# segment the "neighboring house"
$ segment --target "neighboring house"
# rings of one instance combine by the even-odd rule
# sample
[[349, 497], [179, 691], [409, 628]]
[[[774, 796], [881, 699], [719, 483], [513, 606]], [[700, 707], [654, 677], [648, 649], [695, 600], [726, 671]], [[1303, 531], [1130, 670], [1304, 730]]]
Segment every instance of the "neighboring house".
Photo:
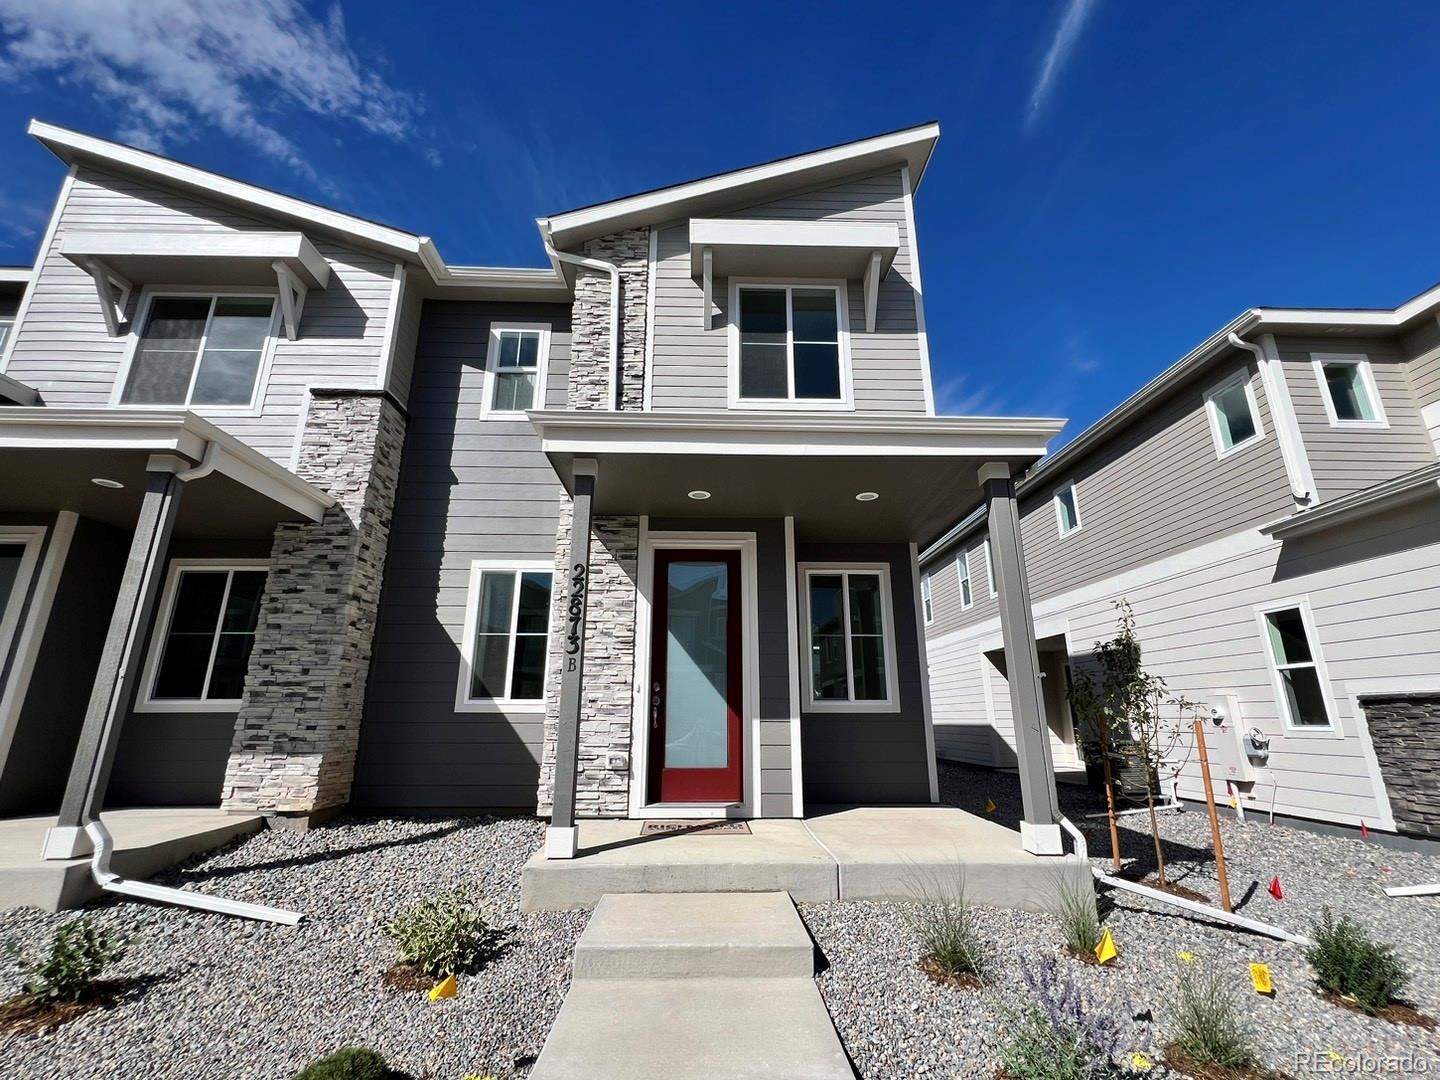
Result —
[[[578, 816], [800, 816], [817, 803], [933, 802], [938, 798], [917, 559], [965, 507], [987, 500], [1008, 629], [1021, 671], [1033, 664], [1012, 478], [1041, 457], [1062, 421], [934, 416], [913, 201], [939, 132], [930, 124], [555, 215], [538, 222], [551, 267], [538, 270], [450, 266], [424, 238], [88, 136], [36, 122], [31, 131], [70, 167], [4, 353], [0, 416], [0, 544], [11, 568], [0, 613], [0, 813], [60, 811], [49, 853], [81, 851], [80, 825], [105, 805], [202, 805], [305, 821], [344, 807], [538, 810], [552, 817], [549, 852], [572, 854]], [[1059, 851], [1054, 784], [1042, 740], [1021, 741], [1027, 849]], [[1039, 699], [1020, 685], [1013, 706], [1039, 723]]]
[[[1212, 705], [1225, 715], [1207, 738], [1222, 799], [1228, 779], [1243, 808], [1325, 822], [1440, 837], [1440, 369], [1440, 287], [1389, 310], [1248, 310], [1037, 467], [1017, 487], [1053, 760], [1058, 770], [1082, 768], [1065, 689], [1073, 666], [1088, 665], [1096, 640], [1114, 637], [1117, 598], [1133, 605], [1147, 668], [1185, 697]], [[982, 511], [961, 522], [921, 555], [937, 748], [941, 758], [1003, 767], [1012, 762], [1014, 739]], [[1203, 798], [1199, 765], [1189, 738], [1176, 748], [1182, 798]]]

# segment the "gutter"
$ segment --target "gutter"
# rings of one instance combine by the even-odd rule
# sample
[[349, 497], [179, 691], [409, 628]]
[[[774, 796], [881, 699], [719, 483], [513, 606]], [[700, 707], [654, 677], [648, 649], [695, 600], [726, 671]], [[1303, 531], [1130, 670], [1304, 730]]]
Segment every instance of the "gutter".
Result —
[[1285, 540], [1308, 535], [1382, 510], [1408, 504], [1440, 489], [1440, 463], [1425, 466], [1367, 489], [1348, 494], [1323, 505], [1300, 511], [1280, 520], [1260, 527], [1261, 533], [1279, 540]]
[[609, 399], [606, 407], [612, 411], [619, 407], [620, 370], [619, 355], [619, 344], [621, 309], [621, 285], [619, 268], [616, 264], [559, 250], [552, 243], [551, 224], [549, 218], [541, 218], [537, 222], [547, 254], [554, 263], [562, 262], [606, 273], [610, 276], [611, 284], [610, 294], [611, 318], [609, 345]]

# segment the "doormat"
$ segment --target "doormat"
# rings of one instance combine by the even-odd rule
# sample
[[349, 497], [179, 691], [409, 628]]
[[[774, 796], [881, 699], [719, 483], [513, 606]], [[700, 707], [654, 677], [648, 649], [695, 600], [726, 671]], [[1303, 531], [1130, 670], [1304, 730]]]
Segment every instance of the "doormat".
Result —
[[670, 834], [751, 834], [748, 822], [741, 820], [695, 820], [646, 820], [642, 826], [640, 836]]

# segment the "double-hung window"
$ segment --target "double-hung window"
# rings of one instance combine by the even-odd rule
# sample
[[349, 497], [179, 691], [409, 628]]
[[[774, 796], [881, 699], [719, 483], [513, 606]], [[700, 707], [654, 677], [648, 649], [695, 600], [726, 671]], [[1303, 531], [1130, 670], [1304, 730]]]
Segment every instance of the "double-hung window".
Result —
[[934, 607], [932, 593], [931, 573], [927, 572], [921, 576], [920, 585], [924, 624], [928, 626], [934, 621]]
[[169, 577], [163, 619], [152, 647], [148, 690], [142, 708], [153, 710], [234, 708], [240, 704], [256, 630], [266, 575], [263, 563], [235, 564], [175, 564]]
[[1299, 728], [1330, 727], [1332, 722], [1325, 676], [1308, 609], [1305, 605], [1292, 603], [1258, 613], [1277, 692], [1287, 726]]
[[895, 661], [888, 568], [880, 565], [831, 566], [817, 565], [803, 568], [805, 587], [807, 642], [809, 654], [809, 709], [813, 711], [895, 711], [897, 698], [893, 684]]
[[1249, 376], [1247, 372], [1229, 379], [1208, 391], [1205, 396], [1206, 408], [1217, 457], [1223, 458], [1260, 439], [1263, 433]]
[[479, 562], [473, 564], [468, 598], [457, 708], [475, 710], [502, 706], [533, 710], [543, 709], [552, 580], [552, 568], [545, 563], [504, 565]]
[[973, 591], [968, 550], [962, 550], [957, 557], [957, 568], [962, 612], [973, 605]]
[[1076, 492], [1073, 482], [1060, 489], [1055, 494], [1054, 499], [1059, 535], [1064, 536], [1079, 530], [1081, 525]]
[[510, 323], [491, 325], [486, 365], [487, 379], [483, 412], [487, 414], [503, 414], [520, 413], [543, 405], [543, 392], [550, 333], [549, 324]]
[[1312, 354], [1312, 361], [1331, 426], [1374, 427], [1388, 426], [1369, 361], [1364, 356], [1328, 354]]
[[144, 315], [119, 401], [124, 405], [208, 406], [246, 408], [252, 406], [274, 324], [276, 302], [273, 296], [220, 295], [152, 296]]
[[845, 291], [838, 285], [737, 285], [735, 296], [738, 345], [737, 369], [732, 375], [732, 395], [734, 405], [793, 403], [798, 407], [842, 405], [848, 400], [848, 374], [845, 369], [843, 341]]

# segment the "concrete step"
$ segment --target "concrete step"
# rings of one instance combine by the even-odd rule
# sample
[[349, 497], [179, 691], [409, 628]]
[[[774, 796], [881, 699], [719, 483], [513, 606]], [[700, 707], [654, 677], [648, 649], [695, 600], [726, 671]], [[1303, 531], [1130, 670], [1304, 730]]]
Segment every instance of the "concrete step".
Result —
[[529, 1080], [717, 1080], [854, 1080], [854, 1073], [812, 978], [725, 978], [596, 979], [579, 977], [573, 982]]
[[575, 979], [673, 979], [693, 977], [810, 978], [814, 973], [814, 945], [788, 893], [696, 893], [608, 894], [602, 898], [576, 948], [573, 971]]

